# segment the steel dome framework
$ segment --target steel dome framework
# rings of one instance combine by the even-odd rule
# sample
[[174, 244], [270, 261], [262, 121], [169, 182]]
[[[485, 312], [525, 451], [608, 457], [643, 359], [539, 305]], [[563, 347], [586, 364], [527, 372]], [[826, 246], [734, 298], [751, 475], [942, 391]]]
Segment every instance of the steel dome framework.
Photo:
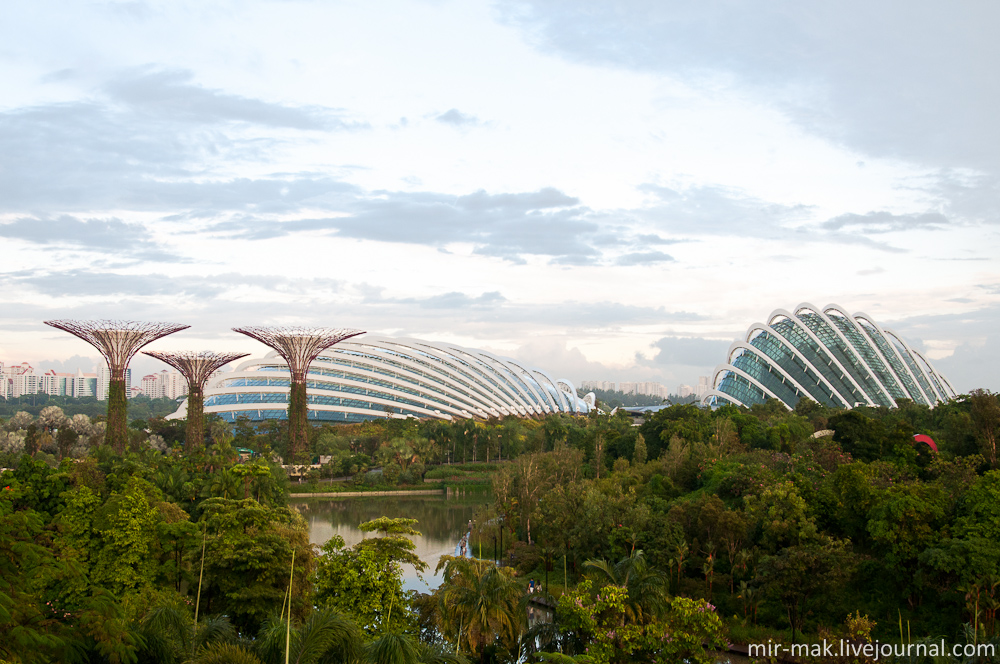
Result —
[[[417, 340], [366, 336], [341, 342], [321, 352], [311, 364], [305, 376], [310, 421], [354, 422], [391, 417], [436, 418], [446, 420], [469, 418], [482, 419], [512, 415], [527, 417], [557, 412], [586, 413], [595, 406], [593, 395], [580, 399], [571, 381], [553, 378], [541, 370], [529, 368], [514, 360], [450, 344]], [[291, 377], [287, 363], [275, 351], [262, 358], [246, 360], [233, 371], [213, 378], [205, 389], [205, 413], [213, 413], [231, 422], [243, 415], [255, 421], [286, 418]], [[183, 407], [172, 417], [184, 417]]]
[[820, 308], [803, 302], [792, 312], [780, 308], [771, 313], [767, 324], [757, 323], [748, 328], [745, 340], [731, 344], [726, 363], [716, 367], [711, 390], [704, 395], [702, 403], [708, 405], [730, 404], [748, 406], [776, 398], [792, 409], [803, 396], [831, 407], [852, 408], [860, 405], [895, 407], [901, 398], [931, 407], [956, 396], [955, 390], [930, 362], [893, 332], [883, 328], [865, 313], [847, 314], [844, 308], [833, 304]]

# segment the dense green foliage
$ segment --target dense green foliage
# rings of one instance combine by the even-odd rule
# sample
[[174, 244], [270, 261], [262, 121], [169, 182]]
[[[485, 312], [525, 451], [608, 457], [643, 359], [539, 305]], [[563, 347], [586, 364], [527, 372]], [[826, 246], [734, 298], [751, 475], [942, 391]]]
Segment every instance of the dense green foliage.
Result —
[[[104, 422], [49, 406], [36, 415], [20, 411], [3, 423], [0, 443], [5, 471], [0, 495], [0, 660], [15, 662], [277, 662], [311, 662], [586, 661], [709, 662], [727, 640], [916, 638], [997, 641], [1000, 604], [1000, 476], [995, 449], [1000, 413], [996, 395], [978, 391], [932, 410], [904, 402], [898, 409], [829, 410], [807, 401], [789, 412], [777, 401], [750, 409], [674, 406], [649, 415], [639, 427], [627, 415], [445, 422], [392, 419], [358, 425], [311, 427], [308, 454], [326, 460], [321, 473], [354, 482], [405, 483], [464, 470], [490, 477], [493, 501], [475, 517], [474, 540], [493, 543], [501, 561], [442, 557], [442, 583], [430, 594], [407, 593], [402, 586], [402, 565], [423, 566], [409, 537], [416, 534], [414, 519], [376, 518], [360, 526], [372, 535], [350, 548], [336, 536], [317, 551], [302, 515], [287, 504], [289, 481], [276, 459], [290, 448], [284, 423], [206, 422], [204, 439], [184, 449], [185, 422], [133, 419], [121, 454], [106, 444]], [[929, 433], [940, 447], [936, 454], [912, 436]], [[528, 577], [540, 580], [537, 595], [526, 593]], [[552, 623], [536, 619], [541, 611], [552, 611]]]
[[[98, 400], [94, 397], [77, 397], [53, 396], [43, 393], [37, 393], [0, 401], [0, 418], [9, 419], [19, 412], [26, 412], [36, 418], [45, 407], [58, 406], [69, 417], [80, 414], [93, 418], [106, 416], [107, 408], [107, 401]], [[128, 408], [133, 419], [146, 419], [166, 416], [176, 411], [178, 404], [174, 399], [164, 398], [152, 399], [141, 394], [129, 399]]]
[[578, 395], [581, 399], [589, 392], [593, 392], [597, 400], [598, 406], [604, 410], [610, 410], [619, 407], [634, 407], [657, 406], [664, 404], [689, 404], [697, 401], [696, 395], [692, 394], [685, 397], [675, 394], [670, 394], [665, 398], [644, 394], [627, 393], [619, 390], [585, 389], [577, 389]]

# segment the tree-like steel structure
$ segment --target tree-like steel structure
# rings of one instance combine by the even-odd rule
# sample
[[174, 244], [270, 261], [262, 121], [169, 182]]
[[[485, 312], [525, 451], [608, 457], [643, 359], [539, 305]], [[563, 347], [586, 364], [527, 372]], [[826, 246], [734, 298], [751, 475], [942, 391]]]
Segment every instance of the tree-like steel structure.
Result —
[[290, 446], [291, 455], [295, 460], [305, 455], [308, 450], [308, 434], [309, 430], [306, 382], [306, 377], [310, 364], [324, 350], [345, 339], [363, 334], [362, 330], [350, 329], [290, 327], [256, 326], [233, 328], [237, 332], [247, 335], [274, 349], [287, 362], [291, 375], [288, 411]]
[[191, 326], [171, 323], [106, 320], [54, 320], [44, 322], [48, 325], [68, 332], [86, 341], [95, 347], [105, 357], [110, 373], [106, 441], [119, 454], [123, 453], [128, 442], [127, 427], [127, 398], [125, 376], [129, 362], [142, 347], [155, 340]]
[[204, 388], [210, 376], [223, 366], [238, 359], [245, 357], [250, 353], [227, 352], [219, 353], [208, 351], [197, 352], [193, 351], [142, 351], [147, 355], [160, 360], [175, 368], [185, 377], [188, 386], [187, 421], [185, 447], [189, 452], [194, 446], [204, 444]]

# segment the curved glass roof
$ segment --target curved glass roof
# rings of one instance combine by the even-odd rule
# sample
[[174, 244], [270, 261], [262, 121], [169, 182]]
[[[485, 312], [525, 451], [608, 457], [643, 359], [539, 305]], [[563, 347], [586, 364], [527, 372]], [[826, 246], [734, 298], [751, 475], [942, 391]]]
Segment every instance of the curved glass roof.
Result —
[[727, 363], [716, 367], [712, 390], [701, 400], [706, 406], [727, 403], [748, 406], [776, 398], [792, 409], [803, 396], [829, 406], [850, 408], [860, 405], [893, 407], [900, 398], [931, 406], [956, 396], [948, 381], [927, 360], [889, 330], [885, 330], [864, 314], [849, 315], [836, 305], [819, 308], [804, 302], [792, 312], [778, 309], [770, 315], [768, 325], [754, 325], [748, 331], [743, 342], [732, 345]]
[[[575, 387], [565, 379], [555, 380], [541, 370], [526, 368], [518, 362], [482, 351], [441, 343], [367, 336], [343, 341], [324, 351], [310, 366], [306, 379], [310, 419], [352, 422], [383, 418], [388, 416], [445, 419], [475, 418], [480, 419], [510, 415], [529, 416], [553, 412], [588, 413], [592, 406], [575, 395]], [[265, 357], [242, 362], [234, 371], [214, 377], [205, 388], [205, 410], [231, 421], [242, 415], [254, 420], [286, 419], [290, 377], [286, 363], [273, 351]], [[186, 405], [171, 417], [185, 417]]]

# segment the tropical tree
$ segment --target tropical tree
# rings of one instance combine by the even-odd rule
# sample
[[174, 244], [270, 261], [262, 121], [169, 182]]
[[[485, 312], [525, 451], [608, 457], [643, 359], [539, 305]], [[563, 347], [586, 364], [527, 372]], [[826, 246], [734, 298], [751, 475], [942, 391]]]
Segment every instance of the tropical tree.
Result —
[[515, 578], [513, 570], [498, 567], [490, 561], [443, 556], [436, 570], [443, 571], [441, 585], [435, 593], [439, 602], [439, 627], [444, 635], [459, 651], [465, 648], [474, 656], [485, 662], [487, 651], [498, 648], [514, 653], [526, 622], [526, 594], [522, 583]]
[[647, 623], [662, 616], [669, 605], [669, 579], [659, 571], [650, 569], [642, 550], [634, 550], [630, 554], [613, 565], [605, 560], [589, 560], [583, 564], [588, 576], [598, 588], [611, 585], [626, 588], [628, 599], [624, 607], [628, 621], [639, 624]]
[[760, 583], [777, 596], [786, 610], [794, 642], [796, 633], [801, 630], [809, 601], [815, 597], [831, 591], [850, 577], [856, 564], [849, 554], [846, 542], [823, 538], [820, 542], [791, 546], [783, 549], [775, 555], [764, 558], [760, 570]]
[[694, 662], [698, 664], [710, 664], [716, 660], [712, 650], [724, 645], [722, 622], [705, 600], [693, 600], [681, 597], [671, 600], [662, 618], [642, 624], [631, 621], [629, 605], [634, 603], [625, 587], [618, 585], [607, 585], [596, 591], [591, 580], [585, 580], [575, 590], [560, 597], [556, 619], [565, 630], [588, 642], [587, 653], [596, 664], [623, 664], [638, 661], [648, 661], [666, 664], [676, 662]]
[[153, 608], [142, 617], [135, 632], [138, 644], [136, 653], [141, 661], [159, 662], [165, 664], [185, 662], [194, 657], [197, 652], [210, 647], [214, 644], [229, 644], [235, 642], [237, 638], [236, 631], [226, 618], [221, 616], [212, 617], [195, 624], [189, 612], [176, 606], [168, 605]]
[[207, 535], [205, 567], [209, 611], [229, 615], [232, 622], [242, 632], [255, 632], [271, 613], [288, 604], [287, 595], [289, 572], [294, 551], [294, 591], [290, 603], [293, 616], [304, 618], [310, 605], [307, 597], [310, 577], [313, 570], [313, 548], [309, 541], [307, 524], [300, 514], [287, 508], [265, 506], [252, 499], [236, 500], [210, 497], [201, 504]]

